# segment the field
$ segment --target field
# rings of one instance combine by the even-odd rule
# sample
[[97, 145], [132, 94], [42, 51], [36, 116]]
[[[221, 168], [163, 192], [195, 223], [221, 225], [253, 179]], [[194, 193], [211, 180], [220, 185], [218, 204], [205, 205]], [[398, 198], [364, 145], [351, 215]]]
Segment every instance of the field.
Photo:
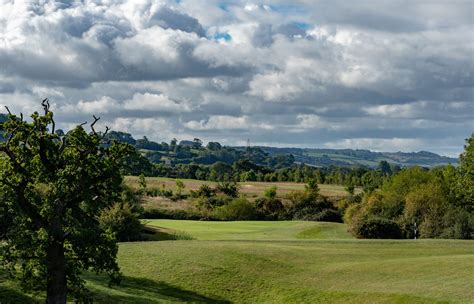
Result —
[[[281, 182], [274, 182], [270, 183], [266, 182], [239, 182], [240, 189], [240, 193], [244, 194], [250, 197], [262, 196], [265, 190], [273, 186], [277, 186], [277, 193], [279, 197], [283, 197], [291, 191], [299, 191], [304, 190], [305, 184], [303, 183]], [[148, 189], [149, 188], [157, 188], [161, 189], [164, 184], [165, 188], [176, 190], [176, 179], [159, 177], [150, 177], [146, 179]], [[343, 186], [337, 185], [320, 184], [319, 186], [321, 194], [330, 197], [345, 197], [347, 194]], [[203, 184], [207, 184], [211, 186], [215, 186], [217, 182], [185, 179], [181, 179], [185, 185], [185, 191], [196, 190]], [[132, 176], [127, 176], [125, 179], [125, 183], [133, 188], [137, 189], [139, 186], [138, 181], [138, 177]], [[361, 191], [361, 189], [356, 189], [356, 193]]]
[[[285, 203], [286, 197], [291, 191], [303, 191], [305, 187], [305, 183], [279, 182], [239, 182], [239, 193], [252, 200], [258, 197], [262, 197], [266, 190], [273, 186], [277, 186], [277, 196]], [[142, 201], [142, 206], [146, 209], [150, 209], [159, 208], [171, 210], [194, 210], [194, 207], [189, 200], [185, 200], [173, 201], [167, 198], [160, 196], [155, 197], [145, 196]], [[146, 177], [147, 189], [161, 189], [164, 187], [167, 189], [176, 190], [176, 179], [159, 177]], [[321, 194], [333, 200], [337, 200], [348, 196], [343, 186], [335, 185], [319, 184]], [[186, 179], [181, 179], [185, 186], [184, 192], [187, 193], [192, 190], [197, 190], [201, 185], [206, 184], [212, 187], [216, 186], [217, 182]], [[139, 188], [139, 178], [135, 176], [126, 176], [125, 183], [135, 190]], [[358, 188], [354, 190], [357, 194], [363, 190]]]
[[[165, 302], [234, 303], [474, 303], [474, 243], [470, 241], [444, 240], [356, 240], [349, 237], [343, 224], [310, 222], [213, 222], [161, 220], [153, 220], [146, 223], [169, 234], [180, 230], [194, 240], [122, 243], [119, 248], [119, 261], [124, 277], [122, 285], [109, 290], [105, 277], [92, 274], [86, 276], [88, 286], [93, 292], [96, 303], [161, 303]], [[18, 286], [7, 280], [0, 283], [0, 302], [32, 302], [41, 298], [37, 295], [18, 293]]]

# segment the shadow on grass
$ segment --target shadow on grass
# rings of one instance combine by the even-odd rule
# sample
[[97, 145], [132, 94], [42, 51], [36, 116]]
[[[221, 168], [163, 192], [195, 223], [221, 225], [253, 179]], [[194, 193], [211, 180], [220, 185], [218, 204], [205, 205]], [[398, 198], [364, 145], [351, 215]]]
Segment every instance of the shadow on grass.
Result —
[[94, 302], [99, 303], [150, 303], [175, 302], [210, 303], [231, 303], [229, 301], [215, 297], [204, 296], [193, 291], [185, 290], [175, 286], [165, 283], [142, 278], [127, 277], [123, 277], [120, 286], [108, 287], [108, 278], [105, 276], [91, 275], [86, 276], [88, 283], [88, 287], [92, 292]]
[[19, 303], [40, 303], [40, 302], [26, 295], [20, 291], [15, 289], [3, 286], [0, 285], [0, 304]]
[[189, 234], [183, 231], [176, 231], [171, 229], [167, 229], [159, 227], [153, 227], [145, 225], [142, 231], [142, 236], [145, 241], [154, 241], [177, 240], [193, 240], [194, 238]]

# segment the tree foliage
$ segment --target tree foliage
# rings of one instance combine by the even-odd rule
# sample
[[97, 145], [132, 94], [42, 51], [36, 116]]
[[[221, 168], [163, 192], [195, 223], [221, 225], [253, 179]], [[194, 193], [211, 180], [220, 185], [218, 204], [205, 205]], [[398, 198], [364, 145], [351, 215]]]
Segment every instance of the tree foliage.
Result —
[[81, 275], [82, 270], [90, 270], [109, 273], [112, 283], [119, 281], [120, 273], [116, 260], [117, 248], [116, 241], [111, 232], [104, 229], [100, 226], [97, 216], [100, 212], [120, 199], [122, 178], [120, 170], [125, 156], [133, 152], [133, 148], [129, 145], [116, 143], [110, 145], [103, 143], [104, 135], [95, 131], [94, 126], [99, 119], [94, 117], [90, 133], [86, 132], [82, 125], [76, 127], [63, 136], [55, 131], [55, 122], [47, 100], [42, 103], [45, 114], [34, 113], [31, 117], [32, 121], [28, 122], [10, 112], [8, 120], [0, 125], [0, 130], [4, 133], [8, 141], [0, 145], [0, 156], [2, 163], [0, 167], [0, 179], [1, 207], [11, 220], [11, 225], [5, 227], [4, 240], [1, 253], [3, 266], [20, 279], [25, 287], [43, 289], [47, 291], [47, 303], [65, 303], [68, 294], [82, 301], [87, 301], [87, 295]]
[[344, 221], [348, 223], [351, 231], [355, 236], [372, 238], [387, 237], [397, 238], [401, 236], [407, 238], [419, 237], [426, 238], [455, 238], [470, 239], [474, 238], [474, 203], [473, 199], [474, 185], [474, 135], [472, 135], [460, 157], [460, 166], [457, 168], [451, 165], [430, 170], [417, 167], [407, 168], [386, 179], [379, 191], [367, 193], [362, 202], [348, 206], [345, 210]]

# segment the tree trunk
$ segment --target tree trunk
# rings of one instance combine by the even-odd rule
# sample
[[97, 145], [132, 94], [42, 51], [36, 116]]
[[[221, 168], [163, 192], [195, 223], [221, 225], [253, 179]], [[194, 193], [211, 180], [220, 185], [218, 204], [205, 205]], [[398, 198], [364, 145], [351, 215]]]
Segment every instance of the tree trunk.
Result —
[[66, 269], [66, 262], [63, 243], [62, 241], [52, 240], [47, 250], [47, 295], [46, 304], [65, 304], [67, 299], [67, 292]]

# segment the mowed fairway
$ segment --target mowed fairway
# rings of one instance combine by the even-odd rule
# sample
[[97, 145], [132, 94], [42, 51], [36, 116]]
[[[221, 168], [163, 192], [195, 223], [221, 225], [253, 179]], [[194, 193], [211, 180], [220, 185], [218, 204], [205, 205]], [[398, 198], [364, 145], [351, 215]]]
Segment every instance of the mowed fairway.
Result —
[[103, 294], [97, 299], [103, 302], [157, 303], [166, 301], [261, 303], [434, 303], [438, 302], [467, 303], [474, 302], [474, 243], [470, 241], [430, 240], [405, 241], [349, 239], [343, 224], [304, 222], [214, 222], [155, 220], [147, 224], [172, 230], [184, 231], [196, 240], [120, 244], [119, 260], [125, 277], [123, 286], [112, 290], [107, 289], [105, 283], [91, 277], [90, 286]]
[[[123, 243], [119, 247], [119, 263], [124, 276], [121, 286], [108, 289], [106, 277], [88, 273], [86, 279], [97, 303], [156, 303], [179, 302], [212, 303], [474, 303], [474, 242], [454, 240], [358, 240], [349, 237], [343, 224], [311, 222], [221, 222], [153, 220], [146, 223], [167, 232], [180, 231], [190, 236], [194, 240]], [[11, 283], [0, 281], [0, 298], [13, 292]], [[26, 300], [17, 294], [19, 300]]]

